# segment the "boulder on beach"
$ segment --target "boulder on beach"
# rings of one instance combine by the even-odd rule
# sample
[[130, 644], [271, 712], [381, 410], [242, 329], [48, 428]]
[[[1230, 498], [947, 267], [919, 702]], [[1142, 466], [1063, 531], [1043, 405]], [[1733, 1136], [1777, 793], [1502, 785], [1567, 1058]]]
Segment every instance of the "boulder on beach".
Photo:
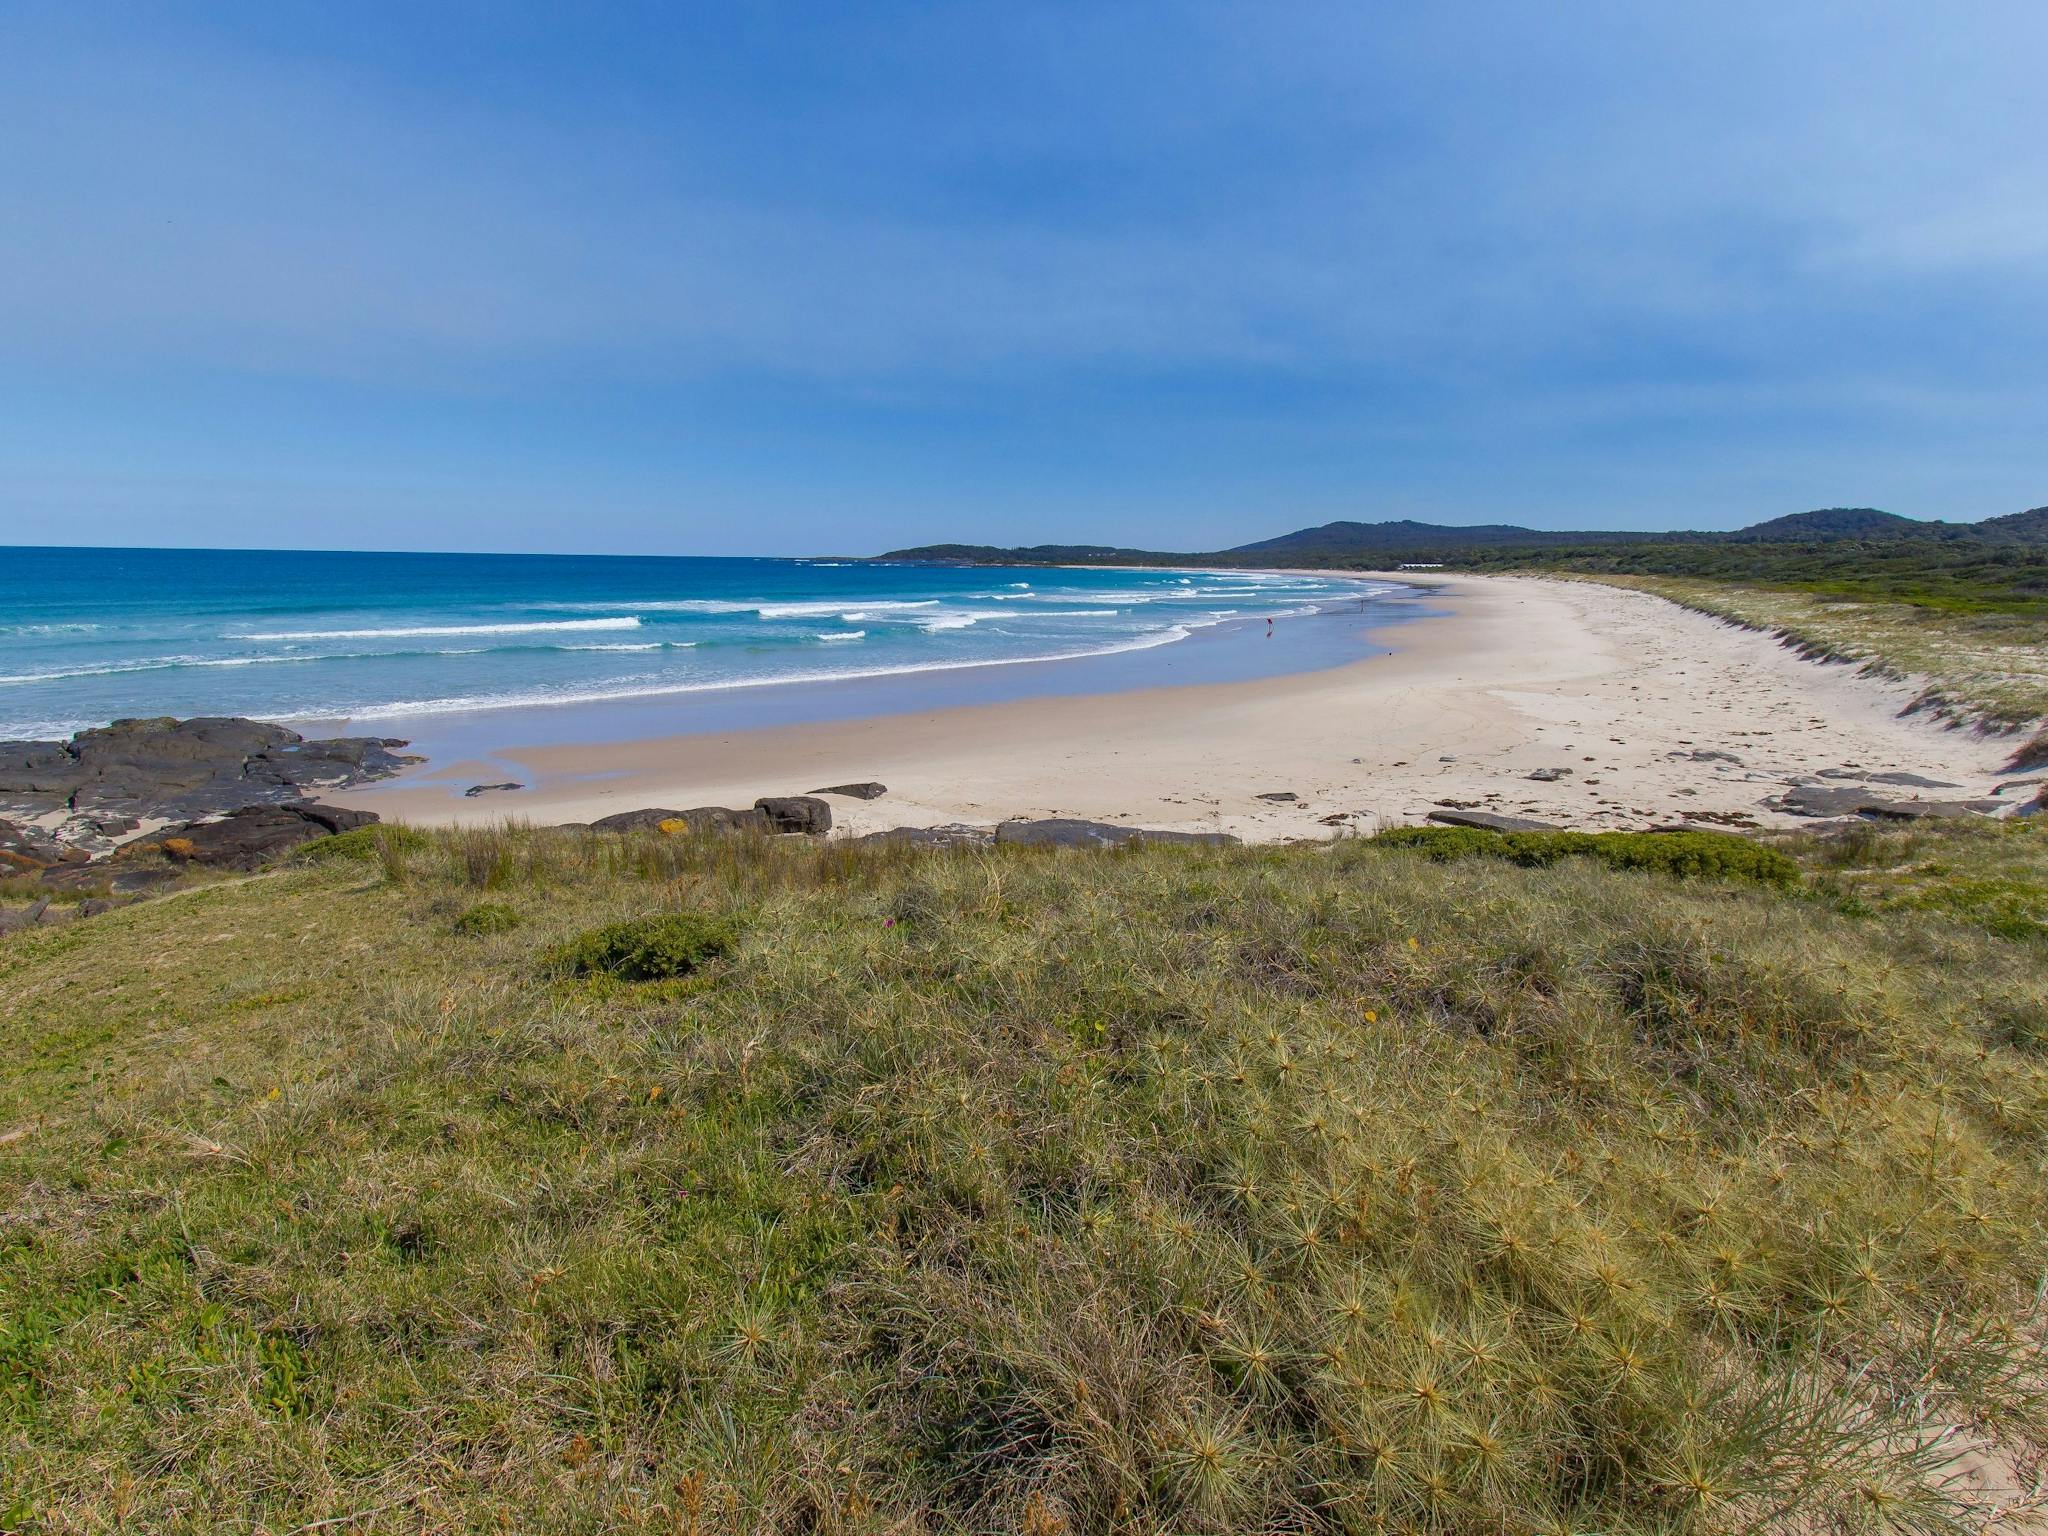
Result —
[[1866, 772], [1848, 768], [1821, 769], [1818, 774], [1823, 779], [1905, 787], [1953, 789], [1963, 787], [1953, 781], [1940, 780], [1905, 771]]
[[714, 807], [698, 807], [684, 810], [650, 808], [618, 813], [591, 822], [588, 829], [599, 832], [626, 833], [645, 831], [680, 832], [693, 835], [712, 833], [755, 832], [765, 833], [773, 830], [767, 818], [757, 811]]
[[815, 796], [788, 796], [784, 797], [763, 797], [755, 801], [754, 810], [766, 818], [773, 832], [788, 834], [825, 834], [832, 828], [832, 813], [829, 804]]
[[833, 795], [869, 801], [882, 797], [888, 792], [886, 786], [873, 780], [832, 786], [810, 791], [810, 795]]
[[1445, 825], [1503, 832], [1560, 830], [1556, 824], [1536, 819], [1505, 815], [1478, 810], [1454, 809], [1440, 809], [1429, 812], [1427, 821]]
[[929, 827], [904, 826], [871, 833], [852, 839], [857, 844], [885, 846], [905, 846], [921, 848], [985, 848], [995, 843], [995, 829], [961, 824], [947, 824]]
[[1797, 786], [1764, 803], [1771, 808], [1802, 817], [1840, 817], [1849, 816], [1903, 820], [1934, 819], [1955, 819], [1998, 811], [2003, 803], [1996, 800], [1951, 801], [1897, 800], [1862, 786]]

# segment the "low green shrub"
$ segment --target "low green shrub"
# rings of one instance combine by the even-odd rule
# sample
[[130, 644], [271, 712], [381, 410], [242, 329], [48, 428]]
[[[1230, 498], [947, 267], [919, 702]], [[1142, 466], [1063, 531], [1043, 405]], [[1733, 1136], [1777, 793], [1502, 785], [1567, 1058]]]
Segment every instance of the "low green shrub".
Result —
[[299, 859], [310, 862], [377, 859], [386, 847], [402, 851], [416, 851], [427, 846], [429, 839], [425, 833], [413, 827], [396, 824], [375, 824], [317, 839], [302, 846], [296, 855]]
[[504, 903], [482, 902], [469, 908], [456, 918], [452, 926], [457, 933], [473, 936], [484, 936], [505, 932], [517, 927], [524, 921], [522, 914]]
[[730, 923], [698, 913], [669, 913], [615, 923], [590, 930], [550, 950], [547, 957], [554, 968], [572, 976], [607, 976], [626, 981], [657, 981], [685, 976], [730, 949], [734, 936]]
[[1417, 850], [1440, 862], [1469, 857], [1494, 857], [1525, 867], [1543, 867], [1571, 857], [1588, 857], [1615, 869], [1650, 870], [1683, 877], [1743, 879], [1786, 888], [1799, 881], [1799, 866], [1784, 853], [1736, 835], [1703, 831], [1661, 833], [1537, 831], [1501, 833], [1462, 827], [1410, 827], [1388, 830], [1370, 840], [1376, 845]]

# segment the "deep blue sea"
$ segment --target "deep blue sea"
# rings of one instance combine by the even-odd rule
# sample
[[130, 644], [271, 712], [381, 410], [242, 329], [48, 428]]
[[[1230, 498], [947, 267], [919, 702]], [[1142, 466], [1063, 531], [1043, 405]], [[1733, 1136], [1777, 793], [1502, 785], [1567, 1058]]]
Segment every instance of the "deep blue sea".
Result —
[[[937, 672], [966, 685], [978, 669], [1028, 668], [1031, 678], [1078, 676], [1055, 664], [1170, 649], [1229, 631], [1263, 639], [1267, 620], [1356, 611], [1402, 590], [1334, 578], [1207, 572], [969, 568], [807, 560], [26, 548], [0, 548], [0, 738], [56, 736], [127, 715], [239, 714], [288, 721], [377, 721], [405, 734], [410, 721], [608, 701], [673, 700], [668, 729], [689, 730], [693, 713], [731, 723], [738, 700], [826, 696], [862, 678], [912, 679]], [[1200, 647], [1187, 653], [1218, 658], [1203, 675], [1244, 676], [1330, 663], [1357, 652], [1352, 622], [1341, 645]], [[1122, 667], [1117, 676], [1143, 684], [1146, 673]]]

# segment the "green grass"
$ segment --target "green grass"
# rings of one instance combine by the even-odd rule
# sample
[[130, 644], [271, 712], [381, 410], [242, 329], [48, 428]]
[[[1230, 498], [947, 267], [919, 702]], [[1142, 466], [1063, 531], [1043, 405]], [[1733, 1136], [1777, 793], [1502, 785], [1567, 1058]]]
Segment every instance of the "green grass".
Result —
[[551, 964], [566, 974], [581, 977], [607, 977], [630, 982], [662, 981], [685, 977], [732, 949], [734, 931], [729, 922], [699, 913], [675, 912], [605, 924], [555, 946], [548, 955]]
[[1866, 826], [1818, 839], [1801, 839], [1816, 890], [1850, 912], [1935, 912], [2008, 939], [2048, 941], [2048, 822], [2039, 816], [2025, 820], [1988, 823], [1967, 822], [1938, 828]]
[[1377, 845], [1417, 850], [1438, 861], [1477, 857], [1500, 859], [1525, 867], [1545, 867], [1569, 858], [1585, 858], [1615, 869], [1655, 871], [1674, 876], [1748, 880], [1788, 888], [1800, 879], [1800, 866], [1784, 853], [1748, 838], [1702, 830], [1664, 833], [1542, 831], [1501, 833], [1461, 827], [1421, 826], [1392, 829], [1373, 838]]
[[[1968, 1529], [1985, 1515], [1944, 1484], [1937, 1431], [2026, 1468], [2048, 1429], [2039, 1351], [2048, 1245], [2048, 974], [2038, 942], [1824, 885], [1899, 862], [1894, 850], [1843, 851], [1800, 891], [1615, 868], [1578, 856], [1537, 868], [1350, 842], [1320, 848], [947, 853], [535, 832], [439, 835], [197, 889], [0, 945], [0, 1524], [42, 1531], [600, 1531], [1675, 1531]], [[593, 930], [668, 914], [746, 914], [723, 954], [678, 984], [565, 982], [550, 954]], [[1899, 858], [2040, 872], [2035, 845], [1950, 842], [1937, 830]], [[482, 886], [521, 923], [451, 940]]]

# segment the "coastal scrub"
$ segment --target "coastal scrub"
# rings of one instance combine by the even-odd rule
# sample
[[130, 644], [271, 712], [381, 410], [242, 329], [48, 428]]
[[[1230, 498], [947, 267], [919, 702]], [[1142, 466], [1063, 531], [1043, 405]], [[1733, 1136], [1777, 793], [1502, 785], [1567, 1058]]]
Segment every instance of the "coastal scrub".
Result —
[[[1843, 906], [1753, 881], [1701, 881], [1570, 857], [1536, 867], [1374, 846], [927, 851], [562, 830], [422, 835], [385, 873], [354, 860], [304, 862], [0, 942], [0, 1525], [27, 1530], [688, 1531], [1674, 1531], [1979, 1529], [2022, 1497], [2048, 1426], [2039, 1369], [2048, 1200], [2048, 974], [2037, 947], [1939, 912]], [[605, 971], [621, 955], [719, 956], [690, 986], [562, 983], [548, 951]], [[450, 942], [483, 867], [521, 926]], [[1944, 829], [1868, 861], [1939, 862]]]

